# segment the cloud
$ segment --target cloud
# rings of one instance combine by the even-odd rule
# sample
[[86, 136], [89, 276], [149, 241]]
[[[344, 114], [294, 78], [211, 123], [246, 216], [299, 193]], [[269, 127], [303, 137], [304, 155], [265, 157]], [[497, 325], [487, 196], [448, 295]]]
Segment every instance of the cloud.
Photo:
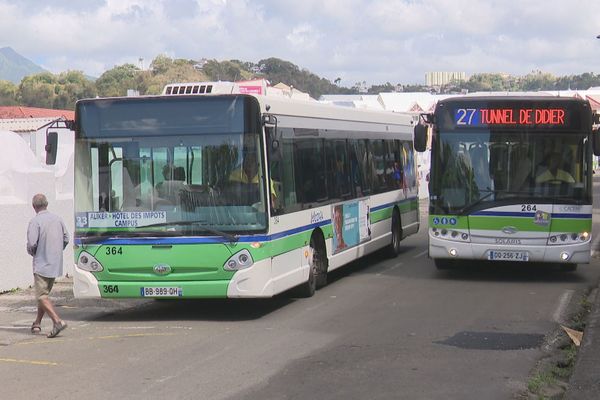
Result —
[[159, 53], [179, 58], [238, 59], [255, 62], [268, 57], [280, 57], [329, 79], [342, 78], [342, 84], [349, 85], [365, 80], [369, 83], [423, 83], [426, 71], [504, 72], [520, 75], [536, 69], [560, 75], [600, 70], [600, 40], [594, 39], [600, 32], [600, 3], [596, 0], [533, 0], [525, 2], [518, 0], [492, 0], [483, 2], [472, 0], [276, 0], [90, 0], [73, 2], [66, 0], [0, 0], [0, 46], [10, 46], [54, 73], [76, 68], [96, 77], [113, 66], [128, 62], [137, 64], [140, 57], [144, 58], [146, 67]]
[[308, 24], [302, 24], [292, 29], [293, 30], [285, 37], [295, 49], [307, 50], [311, 50], [317, 47], [319, 40], [321, 36], [317, 29]]

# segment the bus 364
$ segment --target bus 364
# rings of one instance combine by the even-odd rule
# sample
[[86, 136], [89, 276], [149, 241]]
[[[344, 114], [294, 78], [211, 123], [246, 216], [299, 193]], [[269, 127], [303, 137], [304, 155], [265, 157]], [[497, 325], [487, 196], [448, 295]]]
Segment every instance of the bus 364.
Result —
[[[578, 263], [588, 263], [590, 258], [592, 218], [592, 149], [599, 144], [592, 129], [592, 112], [588, 102], [579, 99], [550, 97], [462, 96], [439, 101], [433, 114], [423, 116], [432, 126], [429, 222], [429, 254], [439, 269], [453, 267], [460, 259], [559, 263], [565, 270], [574, 270]], [[415, 148], [424, 151], [426, 124], [420, 122], [415, 128]]]
[[160, 297], [183, 298], [267, 297], [295, 288], [301, 296], [311, 296], [315, 289], [326, 284], [327, 273], [370, 252], [387, 247], [392, 254], [398, 254], [401, 240], [419, 229], [416, 171], [412, 140], [414, 124], [412, 115], [354, 109], [261, 94], [242, 94], [232, 82], [169, 84], [161, 96], [87, 99], [77, 102], [75, 122], [75, 247], [74, 292], [77, 297]]

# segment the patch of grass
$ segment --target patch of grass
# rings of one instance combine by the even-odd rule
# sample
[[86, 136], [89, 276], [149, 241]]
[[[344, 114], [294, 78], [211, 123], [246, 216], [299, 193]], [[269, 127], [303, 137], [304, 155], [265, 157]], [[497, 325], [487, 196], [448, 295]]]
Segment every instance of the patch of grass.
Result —
[[556, 380], [552, 373], [547, 371], [543, 371], [538, 373], [530, 379], [527, 386], [529, 391], [534, 394], [539, 395], [542, 388], [555, 384]]
[[12, 289], [5, 291], [0, 291], [0, 295], [3, 294], [10, 294], [19, 292], [22, 289], [16, 288], [12, 288]]
[[[562, 398], [572, 374], [579, 349], [561, 329], [560, 335], [561, 339], [553, 348], [550, 355], [539, 363], [527, 384], [528, 394], [525, 398], [530, 399], [535, 398], [539, 400]], [[569, 320], [568, 327], [580, 331], [584, 331], [586, 326], [587, 318], [591, 310], [592, 305], [589, 299], [589, 292], [582, 296], [576, 309]]]

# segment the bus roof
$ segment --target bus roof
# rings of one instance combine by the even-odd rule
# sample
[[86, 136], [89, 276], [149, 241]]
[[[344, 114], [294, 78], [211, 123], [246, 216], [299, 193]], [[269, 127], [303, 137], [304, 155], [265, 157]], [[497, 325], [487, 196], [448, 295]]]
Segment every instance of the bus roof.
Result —
[[242, 82], [201, 82], [175, 83], [166, 85], [161, 96], [205, 96], [228, 95], [247, 95], [256, 98], [260, 104], [261, 112], [289, 116], [323, 118], [334, 120], [358, 121], [404, 125], [414, 125], [418, 117], [418, 113], [406, 113], [345, 107], [318, 102], [307, 95], [303, 96], [296, 96], [293, 90], [286, 94], [277, 88], [270, 87], [265, 80]]
[[533, 94], [530, 92], [525, 92], [521, 94], [514, 93], [498, 94], [477, 94], [454, 97], [450, 97], [440, 100], [437, 104], [467, 103], [484, 102], [488, 102], [492, 103], [496, 102], [500, 103], [519, 102], [532, 102], [543, 102], [574, 103], [584, 104], [589, 102], [580, 98], [572, 97], [562, 97], [544, 94]]

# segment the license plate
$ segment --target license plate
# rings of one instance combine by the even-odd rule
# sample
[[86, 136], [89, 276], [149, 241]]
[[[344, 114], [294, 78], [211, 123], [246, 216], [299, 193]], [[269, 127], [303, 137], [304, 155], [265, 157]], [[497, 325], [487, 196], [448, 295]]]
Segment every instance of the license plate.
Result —
[[515, 251], [493, 250], [488, 251], [488, 260], [507, 261], [529, 261], [529, 256], [528, 252], [524, 251]]
[[182, 288], [178, 287], [142, 287], [140, 291], [142, 297], [182, 297]]

